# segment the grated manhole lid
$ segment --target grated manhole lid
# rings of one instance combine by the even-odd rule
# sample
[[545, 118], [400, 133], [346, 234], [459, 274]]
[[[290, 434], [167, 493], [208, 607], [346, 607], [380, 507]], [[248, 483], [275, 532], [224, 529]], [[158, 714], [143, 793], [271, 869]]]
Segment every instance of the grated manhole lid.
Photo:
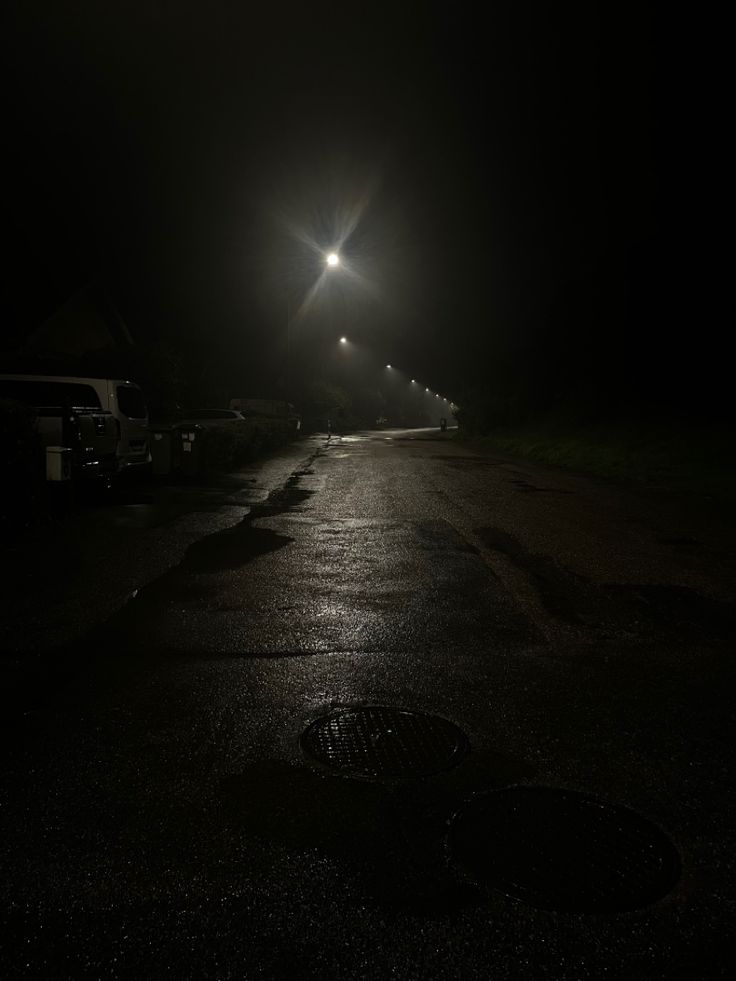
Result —
[[301, 737], [301, 746], [308, 755], [331, 768], [367, 777], [405, 777], [427, 775], [453, 766], [467, 751], [467, 740], [461, 730], [445, 719], [425, 714], [379, 706], [341, 708], [319, 718], [310, 724]]
[[680, 877], [680, 859], [674, 846], [660, 829], [628, 808], [569, 791], [540, 787], [512, 787], [491, 791], [473, 799], [452, 819], [448, 842], [451, 858], [471, 879], [540, 909], [587, 913], [618, 912], [642, 908], [665, 896]]

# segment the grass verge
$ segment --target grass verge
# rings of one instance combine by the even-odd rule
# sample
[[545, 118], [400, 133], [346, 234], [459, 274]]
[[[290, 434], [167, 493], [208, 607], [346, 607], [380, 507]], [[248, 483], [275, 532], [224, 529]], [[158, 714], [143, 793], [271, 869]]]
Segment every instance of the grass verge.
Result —
[[645, 482], [681, 492], [700, 494], [736, 503], [736, 456], [733, 452], [732, 430], [726, 425], [710, 427], [649, 422], [638, 424], [597, 423], [579, 424], [557, 420], [498, 429], [483, 437], [470, 437], [460, 431], [458, 438], [476, 448], [522, 456], [543, 463], [604, 476]]

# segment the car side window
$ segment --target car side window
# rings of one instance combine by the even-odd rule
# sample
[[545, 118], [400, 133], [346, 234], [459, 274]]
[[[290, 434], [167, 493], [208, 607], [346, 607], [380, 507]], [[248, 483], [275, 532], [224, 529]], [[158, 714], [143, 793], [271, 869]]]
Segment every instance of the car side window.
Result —
[[142, 419], [147, 416], [147, 409], [142, 392], [138, 388], [126, 386], [117, 386], [117, 397], [120, 410], [127, 418]]

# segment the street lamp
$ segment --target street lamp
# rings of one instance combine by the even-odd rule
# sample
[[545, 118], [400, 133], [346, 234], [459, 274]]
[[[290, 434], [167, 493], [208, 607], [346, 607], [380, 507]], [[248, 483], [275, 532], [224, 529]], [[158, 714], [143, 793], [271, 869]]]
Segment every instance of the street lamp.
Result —
[[332, 252], [327, 255], [326, 260], [328, 267], [337, 267], [340, 263], [340, 259], [337, 253]]
[[391, 364], [387, 364], [386, 367], [387, 369], [391, 369]]

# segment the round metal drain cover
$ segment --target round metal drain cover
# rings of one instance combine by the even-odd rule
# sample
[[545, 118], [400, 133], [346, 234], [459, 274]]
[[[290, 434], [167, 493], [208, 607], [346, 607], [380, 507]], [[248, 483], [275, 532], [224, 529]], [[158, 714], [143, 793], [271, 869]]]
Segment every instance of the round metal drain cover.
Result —
[[452, 857], [462, 870], [476, 881], [537, 908], [582, 913], [618, 912], [642, 908], [663, 897], [673, 887], [680, 875], [679, 855], [668, 838], [654, 825], [627, 808], [568, 791], [537, 787], [513, 787], [492, 791], [471, 801], [451, 822], [449, 844]]
[[301, 745], [306, 753], [331, 768], [366, 777], [406, 777], [430, 774], [451, 767], [463, 756], [467, 748], [467, 739], [455, 725], [439, 717], [378, 706], [341, 708], [315, 720], [301, 736]]

